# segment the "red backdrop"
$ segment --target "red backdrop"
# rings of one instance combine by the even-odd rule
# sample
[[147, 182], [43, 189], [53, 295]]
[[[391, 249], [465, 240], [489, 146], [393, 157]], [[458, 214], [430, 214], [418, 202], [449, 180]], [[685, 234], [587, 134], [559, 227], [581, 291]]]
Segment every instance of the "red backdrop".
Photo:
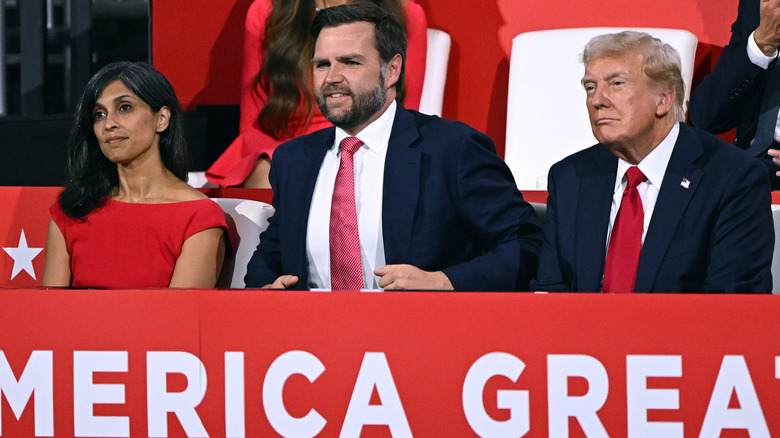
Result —
[[[703, 0], [640, 2], [636, 0], [594, 0], [551, 2], [544, 0], [417, 0], [427, 12], [429, 27], [441, 29], [449, 33], [453, 40], [442, 116], [465, 122], [485, 132], [495, 140], [501, 155], [504, 147], [509, 56], [512, 37], [522, 32], [567, 27], [602, 26], [666, 27], [688, 29], [699, 37], [700, 45], [694, 82], [712, 67], [711, 46], [724, 46], [728, 41], [731, 24], [735, 18], [738, 0], [707, 2]], [[153, 62], [172, 82], [185, 108], [192, 109], [199, 104], [238, 104], [239, 96], [243, 18], [252, 0], [167, 0], [153, 3]]]

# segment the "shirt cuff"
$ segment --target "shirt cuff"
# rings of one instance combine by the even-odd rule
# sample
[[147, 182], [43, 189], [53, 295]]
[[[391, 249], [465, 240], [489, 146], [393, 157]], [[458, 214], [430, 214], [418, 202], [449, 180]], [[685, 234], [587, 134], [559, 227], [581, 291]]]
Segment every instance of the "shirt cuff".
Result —
[[776, 58], [778, 54], [778, 50], [776, 48], [772, 56], [766, 56], [759, 48], [754, 38], [754, 32], [749, 35], [747, 46], [747, 50], [748, 56], [752, 63], [764, 69], [768, 68], [770, 63]]

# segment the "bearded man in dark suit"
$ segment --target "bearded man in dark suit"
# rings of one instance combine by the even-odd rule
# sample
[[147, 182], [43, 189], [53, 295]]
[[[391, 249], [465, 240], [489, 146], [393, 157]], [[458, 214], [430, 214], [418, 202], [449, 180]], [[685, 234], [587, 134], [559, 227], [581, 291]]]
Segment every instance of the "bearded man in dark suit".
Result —
[[[395, 99], [403, 85], [406, 39], [398, 21], [367, 1], [322, 9], [314, 19], [313, 81], [320, 110], [335, 126], [283, 143], [274, 153], [270, 173], [275, 212], [247, 269], [246, 285], [282, 288], [484, 290], [524, 290], [535, 273], [541, 236], [533, 208], [523, 200], [505, 163], [497, 156], [493, 143], [487, 136], [463, 124], [404, 109]], [[343, 181], [353, 185], [342, 195]], [[349, 172], [349, 178], [341, 179], [343, 171]]]

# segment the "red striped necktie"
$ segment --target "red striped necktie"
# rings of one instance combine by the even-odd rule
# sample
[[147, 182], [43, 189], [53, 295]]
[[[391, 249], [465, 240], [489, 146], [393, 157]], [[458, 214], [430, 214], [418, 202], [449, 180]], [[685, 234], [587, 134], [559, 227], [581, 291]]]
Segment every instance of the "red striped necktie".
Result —
[[347, 137], [340, 142], [340, 163], [335, 182], [332, 200], [329, 233], [331, 273], [331, 287], [335, 290], [358, 290], [363, 288], [363, 280], [360, 247], [355, 198], [354, 163], [354, 154], [364, 142], [355, 137]]

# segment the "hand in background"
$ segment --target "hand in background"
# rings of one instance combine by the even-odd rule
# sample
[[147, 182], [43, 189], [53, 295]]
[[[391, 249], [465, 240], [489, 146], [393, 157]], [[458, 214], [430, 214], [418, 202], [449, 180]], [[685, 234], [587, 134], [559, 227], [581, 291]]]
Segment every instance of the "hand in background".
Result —
[[[772, 160], [775, 164], [780, 165], [780, 150], [778, 149], [768, 149], [767, 154], [771, 156]], [[780, 177], [780, 171], [779, 171], [775, 174]], [[780, 137], [778, 137], [777, 140], [780, 141]]]
[[754, 38], [756, 43], [762, 52], [767, 56], [772, 56], [780, 45], [780, 0], [761, 0], [760, 7], [760, 23], [754, 34]]

